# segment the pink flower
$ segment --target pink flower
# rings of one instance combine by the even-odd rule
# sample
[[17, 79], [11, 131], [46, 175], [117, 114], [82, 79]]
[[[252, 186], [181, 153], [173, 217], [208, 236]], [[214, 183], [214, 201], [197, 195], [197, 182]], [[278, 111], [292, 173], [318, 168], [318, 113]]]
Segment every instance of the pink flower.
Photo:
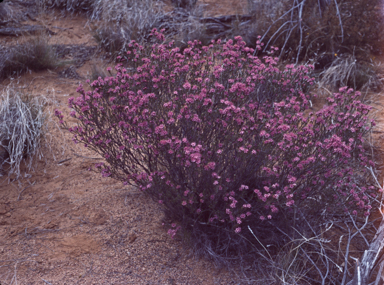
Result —
[[235, 230], [235, 233], [240, 233], [241, 232], [241, 228], [239, 227], [238, 226]]
[[295, 203], [294, 200], [291, 200], [287, 202], [286, 205], [286, 206], [290, 207], [291, 206]]
[[185, 202], [184, 200], [182, 203], [183, 206], [186, 206], [187, 204], [186, 200]]
[[167, 235], [170, 235], [172, 239], [173, 239], [177, 232], [180, 228], [180, 226], [176, 227], [178, 228], [173, 229], [169, 229], [167, 233], [169, 234]]
[[186, 89], [190, 89], [191, 88], [191, 84], [189, 82], [185, 82], [187, 83], [184, 83], [183, 88]]
[[269, 134], [264, 130], [263, 129], [260, 133], [260, 137], [263, 137], [268, 138], [269, 136]]
[[195, 162], [196, 164], [200, 164], [201, 160], [201, 154], [199, 153], [194, 153], [192, 154], [191, 155], [191, 162]]
[[208, 169], [213, 170], [214, 170], [216, 165], [216, 163], [214, 162], [209, 162], [204, 168], [206, 170], [210, 170]]

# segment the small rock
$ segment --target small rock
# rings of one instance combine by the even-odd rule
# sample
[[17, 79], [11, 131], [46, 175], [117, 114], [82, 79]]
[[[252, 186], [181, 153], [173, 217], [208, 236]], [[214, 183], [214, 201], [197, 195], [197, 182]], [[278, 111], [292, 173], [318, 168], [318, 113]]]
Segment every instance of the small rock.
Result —
[[137, 238], [138, 237], [134, 234], [130, 234], [132, 235], [129, 235], [128, 239], [129, 243], [133, 243]]

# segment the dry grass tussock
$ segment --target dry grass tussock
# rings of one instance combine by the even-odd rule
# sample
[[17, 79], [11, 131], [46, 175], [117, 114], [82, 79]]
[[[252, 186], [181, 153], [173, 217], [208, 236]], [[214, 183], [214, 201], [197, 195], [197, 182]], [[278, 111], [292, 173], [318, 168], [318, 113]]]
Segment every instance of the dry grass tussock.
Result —
[[41, 35], [42, 36], [37, 36], [30, 39], [21, 44], [9, 47], [0, 47], [0, 80], [10, 77], [19, 75], [30, 70], [35, 71], [39, 71], [48, 69], [52, 69], [59, 66], [58, 60], [53, 48], [47, 44], [45, 37]]
[[56, 9], [64, 11], [75, 14], [80, 13], [85, 13], [89, 15], [91, 15], [91, 14], [93, 10], [95, 0], [37, 0], [37, 4], [41, 11], [47, 11], [50, 9]]
[[35, 158], [42, 159], [44, 156], [41, 150], [42, 145], [50, 148], [53, 139], [48, 130], [57, 123], [52, 119], [52, 112], [48, 106], [52, 100], [44, 96], [32, 96], [16, 89], [14, 86], [9, 85], [0, 92], [0, 170], [3, 175], [7, 174], [11, 179], [17, 179], [28, 173], [22, 173], [21, 168], [22, 162], [25, 161], [26, 171], [33, 171], [33, 163]]
[[365, 93], [372, 92], [380, 92], [383, 85], [382, 79], [379, 74], [380, 73], [379, 66], [373, 62], [359, 60], [353, 55], [345, 54], [336, 58], [329, 67], [322, 71], [319, 75], [319, 88], [326, 88], [332, 90], [338, 90], [340, 87], [347, 86], [356, 90], [359, 90]]
[[[187, 5], [188, 9], [176, 8], [170, 12], [166, 12], [164, 1], [151, 0], [135, 1], [131, 0], [127, 1], [122, 1], [118, 0], [108, 1], [99, 0], [95, 2], [94, 10], [91, 19], [96, 20], [101, 20], [96, 28], [94, 26], [94, 36], [101, 46], [114, 58], [118, 55], [124, 55], [131, 40], [141, 43], [147, 42], [150, 33], [153, 28], [164, 29], [168, 39], [174, 39], [178, 42], [183, 43], [196, 39], [203, 34], [203, 26], [199, 21], [203, 11], [202, 5]], [[185, 3], [179, 3], [181, 8]]]
[[154, 26], [158, 19], [164, 15], [163, 6], [163, 2], [150, 0], [138, 1], [131, 0], [127, 1], [116, 0], [110, 1], [97, 0], [94, 4], [94, 8], [90, 19], [97, 20], [101, 20], [99, 25], [94, 29], [94, 36], [99, 43], [108, 53], [114, 57], [126, 51], [131, 40], [135, 40], [142, 43], [146, 37], [147, 38], [150, 31]]
[[35, 3], [29, 1], [19, 0], [5, 0], [0, 2], [0, 26], [4, 25], [8, 23], [17, 23], [21, 21], [27, 20], [28, 17], [25, 12], [24, 13], [25, 8], [33, 8], [29, 10], [29, 16], [31, 16], [35, 14]]
[[304, 60], [323, 58], [328, 55], [331, 62], [335, 54], [354, 54], [361, 59], [371, 52], [376, 53], [381, 51], [383, 33], [382, 29], [383, 17], [381, 12], [382, 2], [378, 0], [369, 1], [359, 0], [304, 0], [292, 1], [288, 0], [280, 1], [273, 0], [264, 2], [252, 0], [254, 9], [250, 9], [254, 16], [254, 20], [249, 26], [249, 33], [255, 36], [261, 34], [267, 50], [270, 45], [281, 47], [283, 57], [296, 62]]

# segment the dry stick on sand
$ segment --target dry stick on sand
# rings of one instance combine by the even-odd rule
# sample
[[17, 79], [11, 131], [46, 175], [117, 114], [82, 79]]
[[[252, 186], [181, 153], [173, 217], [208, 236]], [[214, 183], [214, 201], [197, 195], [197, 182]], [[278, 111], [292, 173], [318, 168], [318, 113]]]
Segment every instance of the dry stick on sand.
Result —
[[72, 157], [58, 161], [57, 165], [58, 164], [61, 164], [68, 161], [72, 159]]
[[32, 186], [36, 183], [36, 181], [31, 184], [27, 186], [19, 193], [17, 201], [19, 201], [22, 193], [28, 188]]
[[78, 157], [89, 159], [97, 159], [95, 160], [99, 159], [102, 160], [105, 158], [99, 157], [89, 157], [77, 154], [74, 149], [70, 148], [74, 155]]
[[94, 159], [98, 160], [98, 159], [102, 160], [104, 158], [100, 157], [89, 157], [80, 155], [76, 153], [74, 153], [75, 156], [88, 159]]

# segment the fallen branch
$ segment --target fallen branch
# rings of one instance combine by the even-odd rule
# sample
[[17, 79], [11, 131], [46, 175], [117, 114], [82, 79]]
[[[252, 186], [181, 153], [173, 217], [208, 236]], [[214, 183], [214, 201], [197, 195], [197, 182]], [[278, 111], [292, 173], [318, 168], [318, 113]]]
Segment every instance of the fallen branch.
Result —
[[74, 153], [75, 156], [88, 159], [94, 159], [98, 160], [99, 159], [104, 159], [101, 157], [89, 157], [80, 155], [76, 153]]
[[71, 156], [70, 158], [64, 159], [59, 161], [57, 164], [59, 164], [63, 163], [72, 159]]
[[19, 193], [17, 201], [18, 200], [19, 202], [22, 193], [28, 188], [32, 186], [36, 183], [36, 181], [34, 182], [28, 186], [27, 186]]

